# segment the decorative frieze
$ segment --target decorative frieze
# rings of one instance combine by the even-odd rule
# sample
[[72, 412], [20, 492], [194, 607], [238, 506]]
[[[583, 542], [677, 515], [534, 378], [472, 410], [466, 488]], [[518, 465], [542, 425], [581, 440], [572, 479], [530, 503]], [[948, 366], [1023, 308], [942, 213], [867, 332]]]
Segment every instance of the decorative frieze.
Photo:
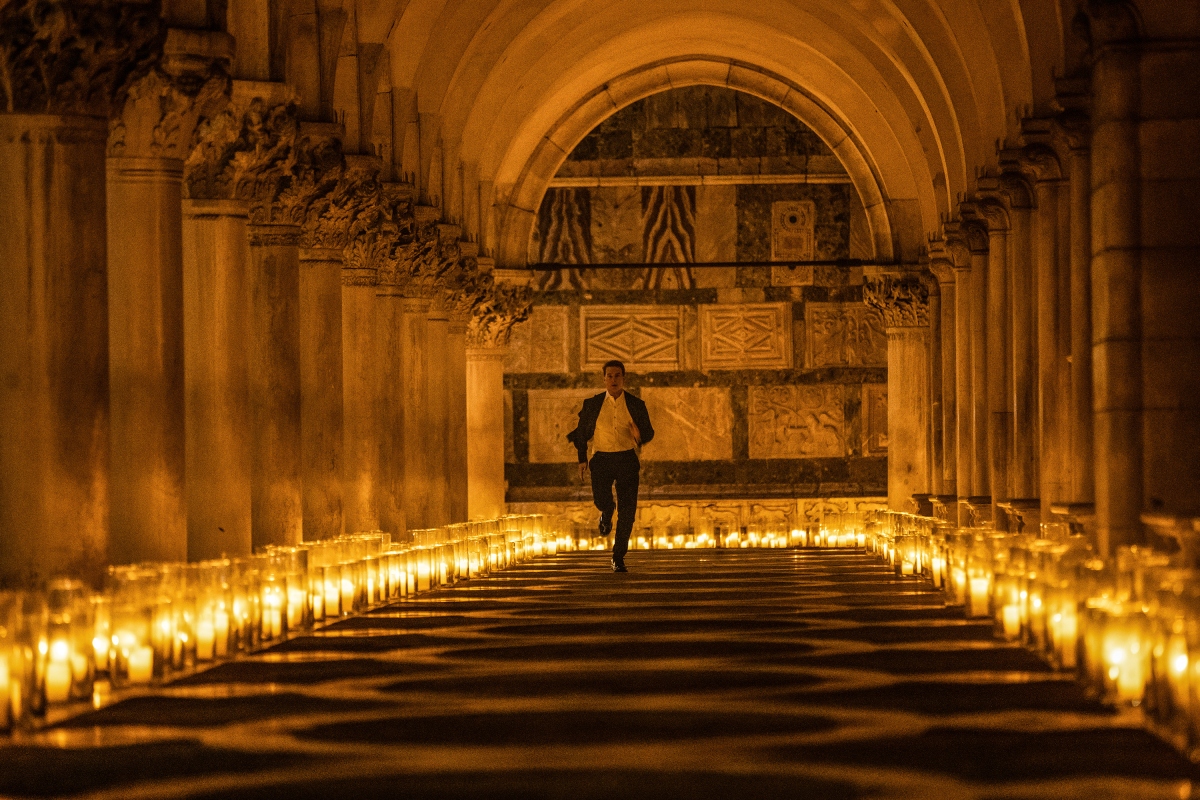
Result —
[[581, 367], [585, 370], [598, 369], [607, 361], [613, 359], [621, 360], [628, 370], [677, 370], [680, 362], [680, 309], [672, 306], [607, 306], [583, 306], [580, 311], [581, 339]]
[[788, 302], [767, 304], [703, 305], [699, 308], [700, 323], [701, 363], [702, 369], [786, 369], [791, 367], [791, 306]]
[[808, 385], [752, 386], [749, 392], [749, 454], [751, 459], [808, 458], [828, 457], [839, 458], [846, 456], [844, 397], [843, 386], [835, 384]]
[[833, 366], [887, 366], [887, 339], [882, 316], [878, 310], [858, 304], [838, 303], [805, 303], [807, 363], [810, 368]]
[[885, 275], [871, 279], [864, 284], [864, 302], [870, 307], [878, 310], [882, 315], [886, 328], [918, 327], [929, 326], [929, 285], [923, 277], [913, 274], [897, 276]]

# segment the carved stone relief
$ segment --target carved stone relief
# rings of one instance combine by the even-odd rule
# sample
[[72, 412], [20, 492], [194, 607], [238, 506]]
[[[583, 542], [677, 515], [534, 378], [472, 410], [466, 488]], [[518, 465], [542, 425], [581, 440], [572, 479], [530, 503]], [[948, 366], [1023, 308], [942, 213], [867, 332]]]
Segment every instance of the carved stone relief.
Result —
[[888, 448], [888, 427], [887, 384], [862, 384], [863, 455], [886, 455]]
[[776, 286], [809, 286], [814, 284], [814, 270], [812, 265], [792, 265], [788, 266], [771, 266], [771, 285]]
[[568, 342], [568, 308], [564, 306], [539, 306], [532, 310], [528, 319], [514, 326], [511, 333], [508, 351], [505, 358], [505, 373], [562, 373], [568, 370], [567, 352]]
[[597, 388], [578, 389], [528, 390], [529, 463], [573, 463], [577, 461], [577, 454], [573, 445], [566, 440], [566, 435], [577, 426], [579, 413], [584, 399], [593, 396], [603, 389]]
[[609, 359], [620, 359], [628, 370], [672, 370], [678, 368], [680, 360], [680, 312], [678, 307], [648, 306], [583, 306], [580, 311], [581, 321], [582, 370], [598, 369]]
[[791, 365], [790, 303], [771, 304], [700, 305], [701, 353], [702, 369], [788, 369]]
[[864, 302], [869, 306], [877, 309], [882, 313], [886, 327], [921, 327], [929, 325], [929, 285], [922, 275], [911, 274], [896, 276], [886, 275], [875, 278], [864, 284]]
[[772, 226], [771, 259], [784, 261], [797, 260], [813, 260], [815, 248], [815, 203], [810, 200], [789, 200], [772, 202]]
[[819, 525], [834, 515], [853, 514], [861, 514], [868, 511], [884, 509], [888, 506], [886, 498], [820, 498], [804, 499], [797, 501], [800, 524], [811, 526]]
[[751, 459], [835, 457], [844, 457], [846, 453], [844, 434], [844, 393], [842, 385], [809, 385], [752, 386], [749, 392], [749, 454]]
[[882, 317], [878, 310], [858, 304], [824, 303], [805, 303], [808, 359], [808, 367], [839, 366], [887, 366], [887, 340]]
[[655, 437], [643, 450], [642, 459], [649, 461], [680, 461], [727, 460], [732, 458], [732, 438], [733, 416], [729, 390], [724, 388], [660, 388], [648, 387], [641, 390], [640, 395], [645, 402], [655, 431]]

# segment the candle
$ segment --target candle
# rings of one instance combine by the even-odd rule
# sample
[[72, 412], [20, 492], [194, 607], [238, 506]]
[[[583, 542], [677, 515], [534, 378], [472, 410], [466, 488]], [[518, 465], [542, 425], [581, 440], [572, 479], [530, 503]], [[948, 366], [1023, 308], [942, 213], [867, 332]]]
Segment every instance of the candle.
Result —
[[110, 637], [102, 636], [98, 635], [92, 639], [95, 664], [98, 670], [108, 670], [109, 655]]
[[1014, 603], [1007, 603], [1002, 608], [1002, 624], [1005, 637], [1011, 639], [1015, 639], [1019, 637], [1021, 628], [1020, 611], [1019, 606]]
[[230, 624], [230, 617], [222, 605], [214, 614], [214, 655], [219, 658], [227, 655], [228, 651]]
[[64, 661], [51, 661], [47, 664], [45, 682], [46, 702], [55, 703], [65, 702], [69, 699], [71, 682], [71, 674], [70, 665]]
[[970, 577], [969, 582], [969, 609], [971, 617], [981, 617], [989, 615], [989, 579], [985, 577]]
[[302, 627], [304, 607], [307, 600], [307, 594], [304, 590], [297, 586], [289, 585], [288, 592], [288, 626], [289, 630], [297, 630]]
[[197, 660], [212, 660], [215, 655], [215, 627], [211, 618], [206, 615], [199, 619], [196, 630], [196, 645], [197, 651], [196, 656]]
[[127, 676], [130, 683], [144, 684], [150, 682], [153, 674], [153, 649], [147, 645], [135, 645], [129, 649], [127, 660]]
[[1063, 606], [1057, 617], [1057, 649], [1062, 668], [1067, 669], [1072, 669], [1076, 666], [1077, 658], [1076, 654], [1078, 630], [1077, 612], [1073, 604], [1068, 603]]
[[0, 655], [0, 722], [6, 727], [14, 721], [14, 715], [10, 714], [14, 707], [11, 701], [12, 685], [9, 664], [9, 655]]

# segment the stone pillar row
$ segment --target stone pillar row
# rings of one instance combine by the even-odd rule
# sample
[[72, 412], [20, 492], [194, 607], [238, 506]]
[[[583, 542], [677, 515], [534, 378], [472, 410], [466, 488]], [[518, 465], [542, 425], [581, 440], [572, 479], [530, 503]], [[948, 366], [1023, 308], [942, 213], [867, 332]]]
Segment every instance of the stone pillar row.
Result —
[[[528, 294], [497, 286], [457, 241], [459, 229], [431, 224], [439, 211], [414, 209], [410, 187], [380, 185], [376, 158], [341, 154], [339, 126], [296, 122], [296, 94], [285, 84], [230, 80], [233, 38], [217, 31], [169, 29], [152, 4], [115, 0], [81, 4], [50, 0], [56, 13], [34, 13], [33, 0], [16, 0], [0, 9], [0, 24], [18, 39], [4, 53], [6, 73], [19, 78], [0, 87], [7, 113], [0, 114], [1, 266], [8, 280], [0, 317], [0, 585], [31, 585], [63, 571], [98, 579], [107, 563], [244, 555], [254, 547], [383, 527], [391, 532], [467, 519], [468, 503], [468, 337], [484, 329], [497, 347], [528, 307]], [[58, 63], [64, 32], [82, 41], [104, 30], [104, 47], [71, 50], [72, 69]], [[488, 388], [502, 410], [502, 377]], [[503, 441], [488, 455], [503, 469]]]

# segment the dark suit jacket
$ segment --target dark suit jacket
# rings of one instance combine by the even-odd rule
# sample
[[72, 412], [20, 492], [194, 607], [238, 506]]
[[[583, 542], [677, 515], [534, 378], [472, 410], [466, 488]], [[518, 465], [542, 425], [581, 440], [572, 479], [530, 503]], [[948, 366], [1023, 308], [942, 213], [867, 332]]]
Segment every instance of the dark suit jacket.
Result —
[[[606, 391], [585, 400], [579, 415], [579, 426], [566, 436], [576, 448], [579, 462], [587, 461], [587, 445], [594, 435], [596, 423], [604, 401]], [[649, 443], [654, 435], [645, 403], [626, 389], [625, 394], [627, 409], [640, 434], [642, 446]]]

